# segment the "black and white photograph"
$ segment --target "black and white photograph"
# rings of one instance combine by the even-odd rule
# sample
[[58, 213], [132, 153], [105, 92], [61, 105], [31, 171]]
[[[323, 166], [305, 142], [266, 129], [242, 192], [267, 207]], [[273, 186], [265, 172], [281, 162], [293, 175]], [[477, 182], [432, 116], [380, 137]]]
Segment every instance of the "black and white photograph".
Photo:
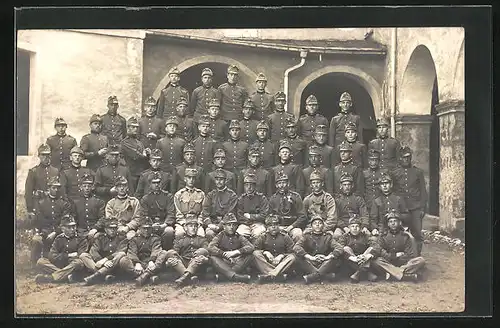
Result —
[[465, 310], [465, 31], [462, 27], [357, 27], [307, 28], [143, 29], [21, 29], [16, 32], [15, 87], [16, 150], [15, 213], [15, 313], [25, 315], [173, 314], [322, 313], [458, 313]]

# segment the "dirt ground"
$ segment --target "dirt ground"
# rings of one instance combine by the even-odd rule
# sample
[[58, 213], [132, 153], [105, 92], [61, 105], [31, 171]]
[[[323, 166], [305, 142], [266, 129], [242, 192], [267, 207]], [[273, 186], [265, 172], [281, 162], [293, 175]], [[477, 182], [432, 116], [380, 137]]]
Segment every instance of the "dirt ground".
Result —
[[390, 312], [460, 312], [464, 310], [465, 288], [465, 262], [464, 255], [450, 250], [445, 245], [425, 244], [422, 254], [427, 261], [427, 268], [424, 274], [424, 281], [417, 284], [410, 282], [363, 282], [354, 285], [346, 281], [329, 284], [304, 285], [299, 281], [280, 284], [260, 285], [256, 284], [224, 283], [217, 284], [209, 282], [176, 290], [171, 283], [144, 287], [138, 290], [131, 282], [117, 282], [110, 285], [97, 285], [86, 287], [79, 284], [47, 284], [39, 285], [34, 282], [34, 275], [25, 271], [20, 263], [16, 267], [16, 308], [18, 314], [139, 314], [152, 313], [156, 314], [261, 313]]

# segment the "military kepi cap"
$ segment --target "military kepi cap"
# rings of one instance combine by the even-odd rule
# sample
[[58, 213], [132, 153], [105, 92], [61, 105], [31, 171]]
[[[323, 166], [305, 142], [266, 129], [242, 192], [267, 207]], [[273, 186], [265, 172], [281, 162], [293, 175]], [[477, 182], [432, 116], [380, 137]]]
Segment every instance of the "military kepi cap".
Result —
[[380, 157], [380, 152], [374, 149], [370, 149], [369, 151], [368, 149], [368, 156], [369, 160], [370, 158], [375, 159], [379, 159]]
[[198, 225], [198, 219], [195, 213], [189, 213], [185, 215], [185, 219], [183, 225], [191, 224], [195, 224]]
[[238, 222], [236, 217], [234, 213], [227, 213], [223, 218], [222, 222], [224, 223], [222, 224], [236, 223]]
[[308, 155], [320, 155], [321, 153], [320, 154], [320, 149], [319, 147], [315, 145], [310, 145], [308, 151]]
[[312, 215], [310, 222], [312, 223], [317, 220], [321, 220], [323, 222], [326, 220], [319, 214], [316, 213]]
[[256, 129], [258, 130], [260, 129], [264, 129], [269, 130], [269, 126], [267, 122], [265, 120], [261, 120], [257, 125]]
[[286, 140], [282, 140], [279, 145], [279, 150], [277, 151], [279, 151], [284, 148], [286, 148], [290, 150], [292, 149], [292, 145]]
[[274, 96], [275, 100], [279, 99], [286, 100], [286, 96], [284, 92], [280, 91], [278, 91]]
[[325, 125], [317, 125], [314, 132], [318, 134], [328, 134], [328, 127]]
[[117, 105], [118, 101], [118, 100], [116, 96], [114, 95], [112, 95], [108, 97], [108, 104], [116, 103]]
[[226, 157], [226, 154], [224, 149], [220, 148], [218, 148], [215, 152], [213, 157], [215, 158], [220, 157]]
[[229, 127], [227, 128], [231, 129], [235, 128], [236, 129], [241, 129], [240, 122], [237, 120], [231, 120], [229, 124]]
[[339, 146], [339, 151], [352, 151], [352, 147], [349, 143], [344, 140]]
[[235, 65], [230, 65], [227, 70], [227, 73], [238, 74], [239, 72], [239, 70], [237, 66]]
[[388, 118], [384, 117], [380, 117], [382, 118], [377, 119], [376, 124], [378, 126], [388, 126], [390, 125], [389, 122]]
[[252, 108], [252, 109], [254, 108], [254, 104], [252, 100], [249, 98], [247, 98], [244, 103], [243, 108]]
[[360, 225], [361, 223], [361, 219], [360, 221], [359, 215], [358, 215], [355, 213], [349, 213], [350, 218], [349, 219], [349, 225], [353, 224], [357, 224]]
[[156, 105], [156, 101], [154, 97], [150, 96], [146, 99], [145, 104], [148, 105]]
[[120, 146], [116, 144], [112, 145], [111, 144], [108, 148], [108, 154], [120, 154], [121, 152]]
[[244, 176], [244, 183], [254, 183], [254, 185], [257, 181], [256, 176], [253, 174], [252, 174], [249, 173]]
[[209, 68], [204, 68], [202, 71], [201, 75], [202, 77], [206, 75], [211, 76], [213, 76], [213, 73], [211, 69]]
[[105, 221], [104, 226], [107, 228], [117, 228], [118, 226], [118, 220], [114, 219], [109, 219]]
[[310, 95], [306, 100], [306, 104], [318, 104], [318, 103], [317, 99], [315, 95]]
[[389, 174], [385, 173], [380, 174], [379, 183], [390, 182], [392, 182], [392, 178]]
[[226, 179], [226, 172], [222, 169], [218, 168], [220, 169], [216, 169], [214, 173], [214, 178], [221, 178]]
[[172, 124], [174, 124], [178, 126], [179, 124], [178, 120], [176, 116], [171, 116], [167, 117], [167, 118], [165, 122], [165, 125]]
[[180, 75], [180, 72], [177, 67], [173, 67], [169, 70], [168, 75], [173, 74]]
[[399, 220], [400, 216], [400, 213], [395, 209], [390, 209], [386, 215], [386, 218], [389, 219], [394, 218], [398, 218]]
[[195, 148], [195, 147], [192, 143], [188, 143], [184, 146], [183, 151], [185, 153], [192, 152], [192, 153], [196, 151]]
[[348, 92], [344, 92], [342, 94], [341, 93], [340, 102], [344, 101], [348, 101], [352, 102], [352, 100], [351, 96]]
[[210, 125], [210, 116], [205, 114], [203, 115], [201, 115], [198, 121], [198, 125], [202, 124], [209, 125]]
[[267, 78], [264, 73], [258, 73], [256, 80], [256, 82], [259, 81], [267, 81]]
[[64, 226], [72, 226], [76, 225], [76, 222], [74, 218], [71, 214], [65, 214], [61, 219], [61, 225]]
[[350, 121], [345, 124], [345, 131], [352, 130], [357, 131], [357, 127], [356, 123]]
[[38, 149], [38, 153], [39, 155], [46, 154], [46, 155], [51, 154], [51, 150], [50, 146], [46, 144], [41, 144], [43, 145], [40, 145]]
[[345, 182], [353, 182], [354, 180], [352, 175], [346, 172], [342, 174], [340, 178], [340, 183]]
[[59, 117], [55, 119], [54, 126], [63, 125], [67, 125], [66, 121], [61, 117]]
[[115, 180], [114, 184], [115, 186], [122, 185], [126, 185], [128, 183], [127, 179], [123, 176], [118, 176]]
[[411, 156], [412, 155], [412, 151], [410, 147], [406, 146], [402, 147], [401, 146], [400, 152], [400, 156], [403, 157]]
[[151, 152], [150, 157], [149, 155], [150, 159], [162, 159], [163, 157], [162, 151], [159, 149], [153, 149]]
[[309, 180], [311, 181], [318, 180], [322, 181], [323, 180], [323, 176], [319, 170], [313, 170], [310, 175]]
[[133, 116], [132, 116], [128, 119], [127, 124], [127, 126], [139, 126], [139, 123], [137, 117]]
[[197, 169], [193, 168], [186, 168], [185, 171], [185, 176], [192, 177], [196, 177], [198, 173]]
[[98, 114], [93, 114], [90, 119], [89, 122], [89, 123], [98, 122], [102, 123], [102, 119], [100, 115]]
[[47, 184], [50, 186], [61, 186], [60, 180], [58, 176], [55, 176], [49, 179]]
[[276, 173], [275, 181], [277, 182], [280, 181], [288, 181], [288, 176], [284, 171], [280, 171]]
[[82, 149], [80, 147], [76, 146], [72, 148], [70, 152], [70, 154], [77, 153], [83, 155], [84, 155], [84, 153]]
[[84, 174], [80, 180], [81, 185], [82, 184], [86, 183], [90, 183], [92, 184], [94, 183], [94, 179], [93, 175], [89, 174]]
[[271, 215], [270, 215], [266, 218], [265, 223], [266, 225], [279, 224], [280, 222], [279, 217], [277, 215], [273, 214]]
[[187, 105], [188, 105], [188, 102], [186, 98], [185, 97], [181, 97], [177, 100], [176, 104], [177, 106], [182, 104]]
[[209, 107], [220, 107], [220, 103], [218, 99], [216, 98], [214, 98], [210, 100], [208, 106]]

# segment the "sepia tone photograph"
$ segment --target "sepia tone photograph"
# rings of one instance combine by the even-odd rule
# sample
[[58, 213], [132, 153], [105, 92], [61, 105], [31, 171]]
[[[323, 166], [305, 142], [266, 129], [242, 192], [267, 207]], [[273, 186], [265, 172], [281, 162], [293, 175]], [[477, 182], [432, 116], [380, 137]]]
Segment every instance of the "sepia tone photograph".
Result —
[[462, 312], [465, 308], [465, 29], [458, 27], [376, 27], [370, 28], [164, 29], [75, 29], [17, 30], [16, 40], [16, 106], [15, 311], [17, 315], [176, 314], [313, 313], [399, 313]]

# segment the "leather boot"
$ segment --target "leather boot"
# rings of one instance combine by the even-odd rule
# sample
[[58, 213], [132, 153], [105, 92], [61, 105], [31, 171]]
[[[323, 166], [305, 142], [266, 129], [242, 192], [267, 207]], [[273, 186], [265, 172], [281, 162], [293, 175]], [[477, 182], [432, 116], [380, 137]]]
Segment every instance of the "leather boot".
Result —
[[89, 276], [84, 278], [84, 285], [88, 286], [94, 284], [98, 279], [101, 275], [99, 271]]
[[334, 273], [328, 273], [323, 275], [324, 279], [328, 281], [329, 282], [334, 282], [336, 278], [336, 274]]
[[248, 275], [242, 274], [244, 275], [239, 274], [235, 274], [232, 280], [238, 282], [247, 283], [249, 282], [251, 278], [250, 275]]
[[351, 283], [359, 283], [360, 279], [360, 271], [356, 271], [355, 273], [350, 276], [350, 279]]
[[419, 278], [418, 274], [407, 274], [405, 273], [402, 278], [401, 280], [404, 281], [409, 281], [418, 282]]
[[303, 277], [305, 284], [309, 284], [318, 281], [320, 277], [319, 273], [311, 273], [313, 274], [308, 274], [303, 276]]
[[377, 281], [378, 280], [378, 276], [375, 274], [371, 272], [369, 272], [368, 271], [367, 276], [368, 281], [373, 282]]
[[144, 272], [138, 277], [137, 277], [135, 281], [136, 287], [140, 287], [144, 285], [148, 280], [151, 274], [148, 272]]
[[51, 275], [42, 274], [38, 274], [35, 278], [35, 282], [40, 284], [41, 283], [51, 283], [55, 281]]
[[274, 276], [263, 274], [259, 274], [257, 277], [257, 282], [260, 284], [267, 283], [265, 282], [270, 282], [274, 280]]
[[174, 282], [177, 288], [182, 287], [184, 284], [185, 286], [186, 281], [189, 277], [190, 276], [190, 272], [185, 271], [178, 279], [177, 278]]

